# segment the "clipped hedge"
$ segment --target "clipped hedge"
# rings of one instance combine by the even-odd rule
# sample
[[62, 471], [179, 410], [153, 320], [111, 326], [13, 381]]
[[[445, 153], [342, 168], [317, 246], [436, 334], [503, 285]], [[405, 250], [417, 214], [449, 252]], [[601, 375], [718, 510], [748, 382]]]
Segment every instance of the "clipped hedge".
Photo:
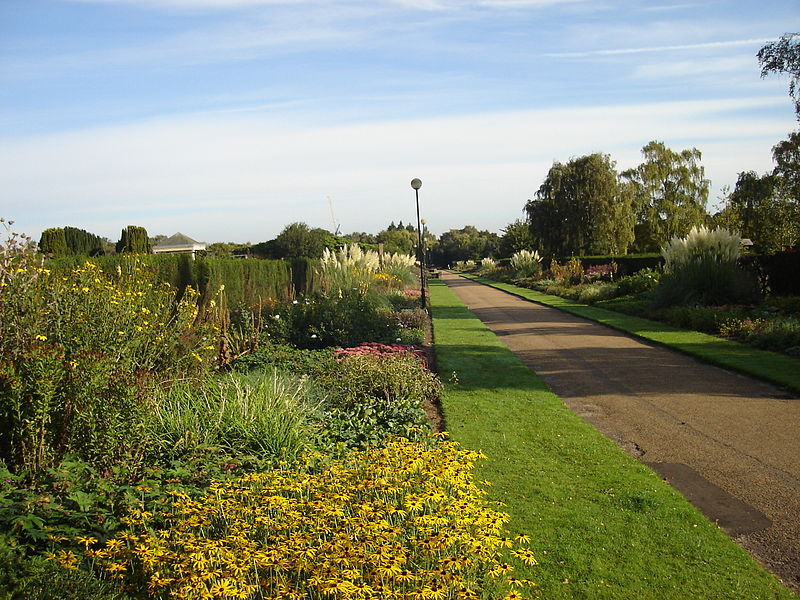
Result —
[[[249, 306], [261, 306], [269, 299], [284, 300], [291, 297], [294, 292], [292, 268], [288, 262], [280, 260], [236, 259], [231, 258], [199, 257], [193, 260], [188, 254], [178, 255], [139, 255], [140, 259], [157, 274], [158, 279], [169, 283], [178, 290], [181, 296], [189, 285], [201, 293], [201, 303], [211, 301], [223, 284], [228, 306], [233, 307], [243, 303]], [[77, 255], [48, 260], [48, 267], [54, 269], [74, 269], [80, 267], [88, 260], [96, 264], [105, 272], [111, 274], [128, 259], [123, 255], [110, 255], [89, 259]], [[303, 274], [302, 281], [309, 279], [310, 275]]]
[[766, 255], [744, 255], [739, 260], [739, 265], [757, 274], [761, 282], [763, 291], [776, 296], [800, 295], [800, 279], [797, 275], [800, 271], [800, 252], [783, 252]]

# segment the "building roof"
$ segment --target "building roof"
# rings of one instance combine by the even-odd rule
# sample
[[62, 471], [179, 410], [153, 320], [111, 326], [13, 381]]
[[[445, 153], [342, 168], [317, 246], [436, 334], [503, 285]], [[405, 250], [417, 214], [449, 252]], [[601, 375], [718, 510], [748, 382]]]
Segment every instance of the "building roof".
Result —
[[153, 247], [154, 252], [174, 251], [187, 250], [185, 251], [199, 250], [203, 250], [207, 247], [205, 243], [195, 241], [187, 235], [178, 232], [154, 246]]

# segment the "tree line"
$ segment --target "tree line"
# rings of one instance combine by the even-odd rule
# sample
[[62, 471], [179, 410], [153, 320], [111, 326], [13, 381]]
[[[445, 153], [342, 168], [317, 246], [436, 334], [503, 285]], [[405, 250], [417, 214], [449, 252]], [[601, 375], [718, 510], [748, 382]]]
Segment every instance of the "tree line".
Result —
[[618, 173], [609, 155], [597, 153], [554, 163], [535, 195], [524, 207], [534, 247], [547, 256], [598, 255], [656, 252], [675, 236], [684, 236], [695, 226], [719, 226], [734, 230], [752, 241], [758, 252], [776, 252], [795, 245], [800, 237], [800, 174], [800, 134], [794, 133], [774, 147], [773, 156], [776, 166], [771, 172], [759, 175], [752, 171], [740, 173], [734, 191], [724, 190], [721, 209], [713, 215], [706, 211], [710, 184], [700, 163], [703, 154], [696, 147], [677, 151], [658, 141], [652, 141], [642, 148], [643, 163], [634, 168]]
[[[502, 230], [502, 236], [470, 225], [444, 232], [437, 238], [423, 226], [422, 237], [426, 261], [445, 266], [457, 261], [509, 257], [520, 249], [537, 250], [544, 256], [599, 255], [656, 252], [674, 236], [683, 236], [698, 225], [725, 227], [752, 241], [755, 251], [771, 254], [800, 244], [800, 130], [773, 147], [774, 169], [762, 175], [750, 170], [739, 173], [734, 189], [724, 189], [719, 210], [712, 215], [707, 209], [710, 184], [700, 163], [703, 154], [696, 148], [674, 150], [655, 140], [642, 147], [642, 161], [637, 167], [618, 172], [610, 155], [598, 152], [553, 164], [534, 196], [523, 205], [524, 220], [517, 219]], [[333, 249], [345, 243], [357, 243], [368, 248], [383, 247], [385, 251], [415, 254], [420, 237], [414, 225], [392, 224], [376, 234], [356, 231], [344, 237], [300, 222], [287, 225], [274, 239], [256, 244], [215, 243], [208, 246], [209, 253], [224, 256], [234, 253], [269, 259], [320, 258], [325, 248]], [[40, 250], [50, 255], [77, 254], [93, 255], [111, 251], [122, 252], [149, 252], [154, 241], [142, 227], [127, 226], [116, 245], [84, 230], [70, 227], [46, 229], [41, 235]], [[762, 78], [777, 72], [790, 75], [789, 92], [800, 120], [800, 34], [789, 33], [766, 45], [758, 52]]]

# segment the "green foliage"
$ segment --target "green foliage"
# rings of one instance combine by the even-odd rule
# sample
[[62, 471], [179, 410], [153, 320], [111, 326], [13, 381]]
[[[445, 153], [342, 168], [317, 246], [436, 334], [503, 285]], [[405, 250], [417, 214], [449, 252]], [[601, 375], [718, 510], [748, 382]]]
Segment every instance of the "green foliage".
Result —
[[330, 233], [320, 229], [310, 229], [307, 224], [300, 222], [288, 224], [275, 239], [274, 244], [275, 255], [271, 258], [293, 259], [300, 258], [320, 258], [325, 248], [325, 237]]
[[64, 227], [64, 235], [67, 246], [72, 254], [87, 256], [95, 256], [104, 253], [105, 243], [103, 239], [84, 230], [71, 227]]
[[222, 448], [229, 453], [253, 454], [261, 459], [292, 460], [313, 446], [313, 435], [315, 428], [312, 422], [315, 407], [305, 384], [301, 379], [267, 370], [247, 375], [236, 372], [220, 378], [181, 381], [154, 391], [151, 418], [148, 423], [147, 436], [151, 443], [150, 451], [161, 460], [165, 457], [173, 458], [196, 452], [203, 447], [214, 446]]
[[325, 420], [327, 427], [324, 433], [335, 442], [343, 442], [351, 446], [361, 446], [379, 442], [388, 435], [409, 435], [409, 428], [424, 425], [426, 421], [422, 403], [427, 400], [436, 400], [441, 392], [441, 385], [437, 377], [425, 369], [417, 358], [410, 355], [395, 354], [382, 356], [362, 355], [346, 356], [314, 375], [314, 382], [326, 390]]
[[63, 256], [71, 253], [67, 245], [65, 233], [63, 228], [50, 228], [44, 230], [41, 235], [39, 243], [39, 248], [42, 253], [48, 256], [55, 257]]
[[149, 254], [151, 251], [151, 246], [145, 227], [130, 225], [122, 229], [120, 240], [116, 243], [116, 253], [122, 253]]
[[759, 318], [746, 317], [724, 321], [720, 326], [719, 331], [722, 335], [736, 339], [758, 348], [775, 351], [784, 352], [793, 356], [800, 357], [800, 318]]
[[487, 231], [481, 231], [472, 226], [466, 226], [460, 230], [452, 229], [442, 234], [439, 239], [439, 244], [432, 252], [434, 263], [443, 266], [466, 260], [479, 260], [484, 257], [497, 257], [499, 253], [500, 239], [497, 234]]
[[[780, 197], [784, 200], [794, 202], [794, 215], [797, 216], [797, 206], [800, 201], [800, 130], [789, 134], [787, 139], [780, 142], [773, 148], [773, 158], [776, 164], [772, 175], [777, 178], [777, 186]], [[799, 221], [796, 217], [795, 222]]]
[[773, 73], [785, 73], [790, 76], [789, 87], [789, 93], [794, 102], [796, 115], [800, 118], [800, 91], [797, 86], [800, 81], [800, 34], [794, 33], [786, 33], [776, 41], [768, 43], [759, 50], [757, 57], [761, 66], [761, 78]]
[[661, 272], [654, 269], [643, 269], [633, 274], [622, 278], [617, 282], [620, 295], [641, 294], [649, 291], [657, 286], [661, 276]]
[[548, 256], [564, 256], [574, 254], [625, 253], [633, 238], [633, 216], [630, 193], [626, 186], [621, 185], [613, 162], [608, 155], [596, 153], [571, 160], [567, 164], [555, 163], [537, 192], [535, 199], [529, 201], [525, 207], [534, 244]]
[[398, 253], [406, 255], [415, 255], [418, 244], [418, 236], [415, 231], [409, 231], [405, 229], [394, 229], [380, 232], [377, 236], [377, 242], [384, 245], [384, 251], [392, 253]]
[[68, 272], [56, 272], [34, 265], [9, 267], [21, 263], [19, 258], [6, 258], [0, 268], [6, 274], [0, 292], [0, 428], [0, 456], [12, 468], [37, 470], [56, 463], [65, 455], [73, 452], [101, 466], [124, 461], [135, 465], [141, 454], [141, 424], [147, 408], [145, 395], [151, 382], [212, 365], [216, 354], [215, 333], [208, 318], [199, 317], [196, 294], [188, 293], [179, 301], [170, 285], [156, 282], [150, 272], [140, 269], [136, 259], [129, 260], [114, 276], [105, 275], [92, 263]]
[[582, 282], [584, 274], [583, 266], [579, 258], [573, 256], [566, 262], [562, 265], [555, 260], [551, 262], [549, 270], [549, 276], [561, 285], [576, 285]]
[[24, 600], [49, 600], [56, 598], [63, 600], [130, 600], [130, 596], [116, 589], [110, 581], [98, 579], [91, 574], [81, 570], [68, 570], [59, 565], [40, 557], [28, 558], [14, 555], [0, 557], [0, 597]]
[[312, 349], [302, 350], [284, 343], [266, 342], [256, 352], [242, 356], [235, 361], [232, 366], [236, 371], [247, 372], [274, 368], [283, 371], [299, 375], [308, 375], [328, 367], [334, 361], [332, 348]]
[[673, 237], [686, 235], [692, 227], [702, 225], [707, 215], [705, 208], [710, 184], [704, 175], [704, 169], [699, 163], [702, 153], [695, 148], [675, 152], [665, 146], [663, 142], [652, 141], [641, 150], [645, 161], [637, 167], [623, 172], [622, 176], [632, 187], [633, 205], [636, 216], [634, 248], [638, 251], [656, 251]]
[[780, 193], [781, 179], [775, 175], [766, 174], [759, 177], [754, 171], [740, 173], [734, 190], [726, 199], [724, 209], [714, 216], [714, 223], [729, 230], [740, 232], [741, 236], [752, 240], [755, 250], [761, 253], [774, 253], [794, 245], [800, 237], [800, 204]]
[[316, 294], [305, 299], [266, 308], [264, 314], [265, 330], [271, 340], [276, 342], [287, 341], [299, 348], [322, 348], [332, 346], [353, 346], [366, 341], [393, 342], [398, 336], [400, 328], [390, 314], [385, 298], [375, 294], [364, 295], [355, 290], [344, 290], [334, 295]]
[[613, 298], [619, 295], [619, 288], [617, 284], [605, 282], [595, 282], [582, 287], [578, 293], [577, 299], [581, 302], [587, 304], [593, 304], [596, 302]]
[[500, 241], [499, 255], [503, 257], [510, 257], [517, 252], [521, 250], [533, 250], [535, 243], [528, 223], [522, 220], [518, 219], [504, 227]]
[[[209, 256], [193, 259], [187, 255], [172, 255], [157, 254], [138, 257], [140, 269], [151, 272], [157, 280], [171, 284], [181, 297], [189, 287], [201, 293], [201, 305], [205, 306], [218, 296], [223, 286], [228, 306], [235, 307], [243, 303], [247, 306], [260, 308], [271, 299], [286, 299], [292, 295], [293, 265], [304, 269], [306, 262], [300, 259], [291, 264], [280, 260], [270, 260], [221, 258]], [[128, 259], [123, 255], [93, 257], [90, 262], [96, 265], [107, 275], [114, 276], [118, 268], [122, 269]], [[82, 267], [87, 260], [73, 256], [48, 261], [47, 267], [55, 271], [67, 271]], [[303, 281], [303, 285], [313, 285], [313, 281], [305, 270], [301, 270], [296, 278]]]

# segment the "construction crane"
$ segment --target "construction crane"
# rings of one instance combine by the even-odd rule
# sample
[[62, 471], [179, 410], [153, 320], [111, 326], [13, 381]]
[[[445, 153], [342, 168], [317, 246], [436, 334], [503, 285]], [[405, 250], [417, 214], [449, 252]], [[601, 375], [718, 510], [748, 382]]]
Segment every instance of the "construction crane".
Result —
[[328, 201], [331, 219], [332, 224], [334, 229], [334, 235], [338, 236], [340, 232], [340, 226], [337, 222], [336, 217], [334, 211], [333, 204], [332, 200], [330, 196], [326, 196]]

